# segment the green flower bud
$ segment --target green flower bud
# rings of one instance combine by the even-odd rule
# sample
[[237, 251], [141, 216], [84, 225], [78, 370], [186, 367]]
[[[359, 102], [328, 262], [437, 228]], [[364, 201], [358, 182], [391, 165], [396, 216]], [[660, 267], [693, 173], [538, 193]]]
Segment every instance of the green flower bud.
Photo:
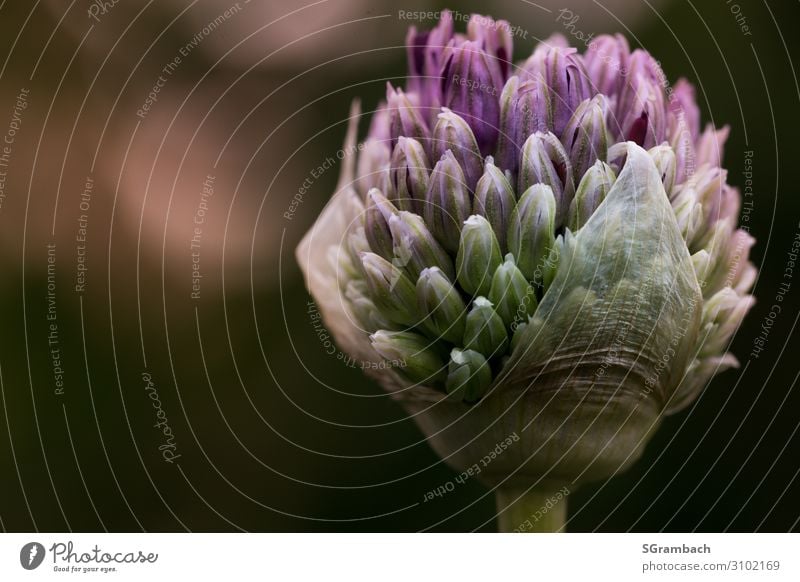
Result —
[[455, 278], [455, 272], [452, 261], [447, 253], [434, 238], [423, 221], [418, 215], [404, 211], [400, 211], [389, 219], [389, 227], [392, 235], [394, 258], [392, 262], [397, 266], [405, 268], [414, 281], [418, 278], [424, 268], [431, 266], [437, 266], [450, 278]]
[[543, 184], [537, 184], [528, 189], [522, 196], [512, 214], [508, 234], [509, 251], [515, 256], [519, 269], [527, 278], [538, 286], [543, 285], [545, 272], [550, 269], [548, 258], [555, 241], [554, 228], [556, 209], [556, 202], [551, 188]]
[[714, 356], [724, 352], [730, 339], [753, 304], [755, 299], [751, 296], [741, 296], [730, 287], [725, 287], [716, 293], [703, 304], [700, 336], [703, 340], [700, 347], [699, 356], [703, 357]]
[[363, 331], [370, 332], [379, 329], [393, 329], [397, 325], [385, 318], [370, 297], [370, 293], [368, 285], [362, 280], [352, 280], [348, 282], [345, 293], [346, 298], [348, 299], [351, 317], [360, 325]]
[[490, 155], [486, 160], [484, 172], [476, 187], [473, 205], [473, 213], [483, 216], [488, 220], [496, 235], [502, 252], [507, 252], [507, 232], [511, 214], [516, 204], [515, 194], [508, 178], [494, 163], [493, 159]]
[[612, 169], [604, 162], [598, 160], [583, 176], [576, 191], [575, 197], [570, 206], [569, 221], [569, 228], [573, 231], [579, 230], [588, 220], [609, 192], [616, 178]]
[[381, 309], [382, 314], [392, 321], [408, 325], [415, 325], [418, 319], [415, 315], [416, 297], [414, 285], [400, 269], [386, 260], [374, 253], [364, 252], [361, 256], [361, 261], [365, 274], [366, 282], [375, 305]]
[[389, 219], [399, 211], [378, 189], [374, 188], [369, 191], [367, 198], [368, 205], [365, 214], [365, 235], [373, 252], [389, 260], [394, 256], [392, 235], [389, 226]]
[[522, 162], [520, 167], [518, 180], [519, 192], [525, 192], [532, 186], [536, 184], [545, 184], [551, 188], [556, 202], [555, 225], [560, 226], [567, 213], [574, 194], [573, 174], [570, 159], [559, 139], [552, 133], [543, 133], [537, 132], [530, 136], [523, 145]]
[[452, 349], [445, 386], [448, 394], [455, 398], [468, 403], [476, 402], [485, 394], [492, 382], [491, 370], [484, 356], [474, 350], [466, 350]]
[[703, 288], [710, 272], [711, 262], [711, 258], [709, 254], [705, 249], [702, 249], [692, 255], [691, 258], [695, 273], [700, 287]]
[[434, 159], [443, 157], [449, 149], [463, 170], [467, 187], [470, 191], [474, 191], [476, 185], [483, 172], [483, 157], [480, 152], [474, 135], [468, 123], [460, 116], [443, 107], [443, 112], [438, 115], [438, 120], [434, 128], [432, 146]]
[[473, 215], [466, 220], [462, 229], [460, 242], [456, 260], [456, 265], [458, 280], [464, 290], [471, 295], [487, 295], [491, 285], [492, 277], [496, 268], [502, 263], [502, 258], [499, 245], [492, 227], [485, 217]]
[[432, 173], [422, 214], [429, 229], [442, 246], [453, 254], [457, 251], [460, 235], [461, 226], [471, 211], [471, 203], [463, 171], [449, 149], [436, 165]]
[[465, 330], [463, 343], [467, 350], [474, 350], [481, 353], [488, 359], [504, 355], [508, 346], [508, 335], [503, 320], [494, 310], [491, 302], [486, 298], [479, 296], [473, 302], [472, 307], [466, 318]]
[[421, 316], [419, 319], [421, 326], [435, 338], [441, 338], [452, 343], [460, 343], [464, 333], [466, 307], [462, 299], [445, 274], [438, 267], [432, 267], [423, 270], [416, 284], [416, 298], [418, 311]]
[[528, 315], [532, 315], [536, 311], [537, 301], [534, 290], [514, 263], [513, 254], [506, 254], [505, 262], [495, 270], [489, 294], [489, 299], [507, 326], [511, 326], [514, 322], [525, 321]]
[[672, 203], [678, 228], [687, 244], [690, 248], [697, 239], [704, 221], [704, 214], [702, 204], [698, 202], [696, 192], [693, 188], [685, 187], [677, 194]]
[[421, 207], [429, 185], [429, 162], [422, 145], [417, 141], [410, 138], [400, 137], [394, 149], [391, 160], [390, 176], [393, 189], [392, 201], [396, 204], [398, 209], [417, 212]]
[[415, 384], [435, 385], [444, 381], [446, 370], [444, 360], [440, 353], [440, 349], [428, 339], [417, 333], [405, 331], [397, 332], [380, 330], [369, 336], [372, 347], [381, 357], [390, 362], [397, 362], [393, 369]]

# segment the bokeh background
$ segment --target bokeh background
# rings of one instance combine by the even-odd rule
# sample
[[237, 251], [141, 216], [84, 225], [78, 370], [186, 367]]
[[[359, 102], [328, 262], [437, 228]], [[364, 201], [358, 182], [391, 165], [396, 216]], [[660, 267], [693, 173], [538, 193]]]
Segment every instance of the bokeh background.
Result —
[[[86, 0], [0, 1], [0, 135], [14, 129], [0, 205], [0, 524], [3, 531], [454, 531], [494, 531], [494, 500], [475, 479], [439, 499], [422, 504], [423, 496], [456, 475], [432, 453], [412, 421], [363, 374], [328, 354], [314, 327], [293, 249], [334, 190], [338, 166], [315, 178], [291, 220], [284, 217], [297, 190], [318, 166], [340, 148], [352, 98], [370, 112], [384, 95], [386, 81], [400, 82], [405, 73], [404, 37], [407, 26], [433, 27], [434, 20], [408, 21], [399, 11], [445, 9], [503, 17], [526, 34], [515, 37], [515, 58], [527, 57], [538, 40], [566, 29], [556, 18], [563, 7], [579, 16], [574, 29], [588, 33], [619, 32], [656, 55], [672, 82], [683, 75], [696, 84], [704, 121], [732, 127], [724, 158], [731, 184], [743, 186], [746, 152], [752, 151], [754, 262], [762, 269], [754, 293], [759, 301], [736, 336], [732, 349], [743, 365], [716, 378], [692, 408], [666, 420], [636, 467], [608, 482], [584, 487], [568, 496], [570, 531], [797, 531], [800, 514], [800, 407], [797, 326], [800, 270], [759, 358], [748, 356], [774, 301], [800, 221], [797, 172], [800, 92], [794, 59], [798, 54], [798, 2], [654, 0], [443, 2], [364, 0], [279, 1], [175, 0], [106, 3]], [[156, 422], [168, 423], [175, 439], [166, 444]], [[200, 272], [199, 297], [192, 298], [192, 270]], [[143, 109], [161, 76], [155, 102]], [[199, 248], [191, 248], [200, 217]]]

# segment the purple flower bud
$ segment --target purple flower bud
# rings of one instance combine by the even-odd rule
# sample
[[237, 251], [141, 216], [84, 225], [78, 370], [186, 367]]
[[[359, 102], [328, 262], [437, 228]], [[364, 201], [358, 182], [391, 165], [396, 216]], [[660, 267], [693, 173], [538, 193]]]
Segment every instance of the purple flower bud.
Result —
[[406, 38], [406, 43], [409, 65], [409, 76], [407, 84], [408, 90], [419, 95], [420, 104], [425, 110], [424, 117], [431, 121], [441, 104], [441, 84], [440, 75], [442, 67], [444, 50], [453, 37], [454, 28], [452, 14], [446, 10], [441, 12], [441, 17], [436, 27], [429, 31], [418, 32], [416, 27], [411, 27]]
[[401, 211], [389, 218], [389, 227], [392, 235], [394, 256], [392, 263], [405, 269], [414, 281], [418, 278], [422, 270], [430, 266], [437, 266], [452, 280], [455, 276], [455, 270], [451, 259], [447, 253], [435, 239], [419, 216], [409, 212]]
[[715, 166], [705, 165], [682, 186], [682, 191], [691, 191], [703, 209], [703, 214], [705, 218], [703, 232], [719, 220], [729, 219], [735, 222], [740, 210], [740, 202], [741, 198], [738, 191], [727, 184], [727, 171]]
[[629, 74], [625, 77], [617, 105], [615, 120], [618, 124], [612, 124], [611, 128], [623, 141], [633, 141], [644, 148], [649, 149], [662, 143], [666, 138], [667, 123], [665, 89], [666, 80], [660, 66], [648, 52], [638, 49], [631, 54], [629, 69]]
[[591, 87], [589, 78], [581, 57], [574, 48], [551, 47], [545, 50], [537, 50], [526, 62], [523, 67], [524, 71], [523, 78], [536, 81], [543, 79], [550, 91], [549, 108], [553, 124], [551, 131], [560, 136], [573, 113], [580, 103], [592, 96], [594, 92]]
[[467, 41], [459, 45], [452, 40], [445, 52], [441, 76], [443, 100], [443, 104], [461, 116], [471, 126], [481, 152], [485, 155], [493, 150], [497, 137], [499, 118], [499, 107], [498, 98], [503, 85], [503, 80], [498, 67], [489, 62], [490, 58], [477, 42]]
[[722, 128], [717, 130], [709, 123], [697, 142], [696, 149], [696, 165], [698, 168], [704, 164], [708, 164], [714, 166], [721, 166], [724, 155], [724, 146], [730, 131], [730, 127], [726, 125]]
[[365, 235], [372, 251], [383, 258], [391, 260], [394, 256], [393, 241], [389, 225], [389, 219], [398, 213], [398, 209], [377, 189], [373, 188], [367, 195], [367, 207], [365, 213]]
[[429, 184], [429, 162], [422, 145], [416, 140], [400, 136], [394, 150], [391, 160], [390, 178], [393, 192], [391, 198], [399, 209], [417, 212], [421, 209]]
[[508, 22], [503, 20], [496, 21], [489, 17], [473, 14], [470, 19], [467, 26], [467, 35], [469, 40], [477, 42], [491, 58], [490, 64], [498, 68], [500, 75], [503, 79], [507, 78], [510, 70], [513, 47], [512, 45], [511, 28]]
[[395, 146], [400, 136], [412, 138], [421, 142], [425, 148], [429, 147], [430, 132], [424, 118], [424, 111], [409, 98], [413, 95], [406, 95], [402, 89], [394, 89], [387, 82], [387, 98], [390, 130], [392, 139], [391, 146]]
[[694, 86], [682, 77], [675, 84], [670, 98], [668, 128], [671, 142], [680, 133], [687, 132], [693, 142], [698, 138], [700, 131], [700, 111], [696, 102]]
[[521, 81], [519, 77], [513, 75], [506, 84], [500, 97], [500, 130], [498, 138], [497, 153], [498, 165], [504, 169], [516, 173], [521, 155], [522, 146], [527, 138], [536, 131], [545, 132], [553, 125], [549, 100], [551, 95], [542, 79]]
[[668, 140], [675, 154], [675, 180], [679, 185], [694, 173], [697, 163], [695, 145], [699, 135], [700, 113], [695, 98], [695, 89], [686, 79], [679, 79], [673, 89], [670, 99], [668, 117]]
[[483, 172], [483, 158], [480, 153], [475, 137], [470, 127], [462, 118], [446, 108], [443, 108], [443, 112], [439, 114], [438, 119], [433, 131], [432, 146], [434, 160], [444, 156], [446, 151], [450, 150], [464, 172], [467, 186], [470, 191], [474, 191], [476, 185]]
[[513, 188], [507, 178], [493, 162], [492, 157], [487, 157], [484, 173], [477, 185], [473, 202], [473, 213], [485, 217], [488, 221], [496, 235], [502, 253], [507, 252], [507, 232], [511, 214], [516, 204]]
[[442, 246], [453, 254], [458, 250], [461, 228], [464, 222], [471, 212], [471, 203], [463, 171], [450, 150], [437, 162], [432, 173], [422, 214], [429, 229]]
[[571, 160], [574, 176], [583, 176], [587, 169], [594, 164], [596, 160], [606, 161], [609, 138], [605, 121], [608, 111], [608, 102], [604, 95], [599, 94], [594, 97], [580, 104], [568, 123], [562, 136], [562, 142]]
[[518, 268], [528, 280], [539, 286], [544, 284], [545, 274], [550, 268], [548, 259], [555, 240], [554, 233], [554, 221], [556, 209], [556, 202], [551, 188], [544, 184], [536, 184], [524, 193], [512, 214], [508, 235], [508, 245], [516, 260]]
[[573, 172], [569, 158], [561, 143], [553, 133], [544, 134], [537, 132], [530, 136], [523, 146], [523, 153], [518, 180], [518, 192], [525, 192], [532, 186], [536, 184], [545, 184], [551, 188], [556, 200], [556, 228], [562, 225], [571, 202], [574, 192]]
[[600, 35], [589, 44], [586, 52], [583, 57], [591, 82], [593, 92], [599, 92], [611, 97], [615, 97], [621, 89], [624, 77], [627, 75], [628, 63], [630, 56], [630, 51], [628, 43], [624, 36], [620, 34], [614, 35]]

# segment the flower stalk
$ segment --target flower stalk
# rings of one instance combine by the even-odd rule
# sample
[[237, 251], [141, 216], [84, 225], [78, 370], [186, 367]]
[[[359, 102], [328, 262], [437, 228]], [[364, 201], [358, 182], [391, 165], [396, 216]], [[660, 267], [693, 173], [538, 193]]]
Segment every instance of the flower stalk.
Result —
[[551, 487], [502, 487], [497, 489], [496, 498], [498, 529], [500, 533], [556, 533], [565, 531], [567, 513], [567, 505], [566, 496], [569, 490], [565, 487], [558, 489]]

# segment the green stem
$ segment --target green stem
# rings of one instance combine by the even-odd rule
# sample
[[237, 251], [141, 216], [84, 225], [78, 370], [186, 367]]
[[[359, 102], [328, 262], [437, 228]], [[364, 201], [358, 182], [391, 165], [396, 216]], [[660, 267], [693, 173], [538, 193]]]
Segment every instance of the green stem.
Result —
[[566, 497], [569, 490], [565, 488], [559, 489], [527, 489], [518, 487], [498, 488], [496, 495], [499, 532], [556, 532], [563, 531], [566, 519]]

